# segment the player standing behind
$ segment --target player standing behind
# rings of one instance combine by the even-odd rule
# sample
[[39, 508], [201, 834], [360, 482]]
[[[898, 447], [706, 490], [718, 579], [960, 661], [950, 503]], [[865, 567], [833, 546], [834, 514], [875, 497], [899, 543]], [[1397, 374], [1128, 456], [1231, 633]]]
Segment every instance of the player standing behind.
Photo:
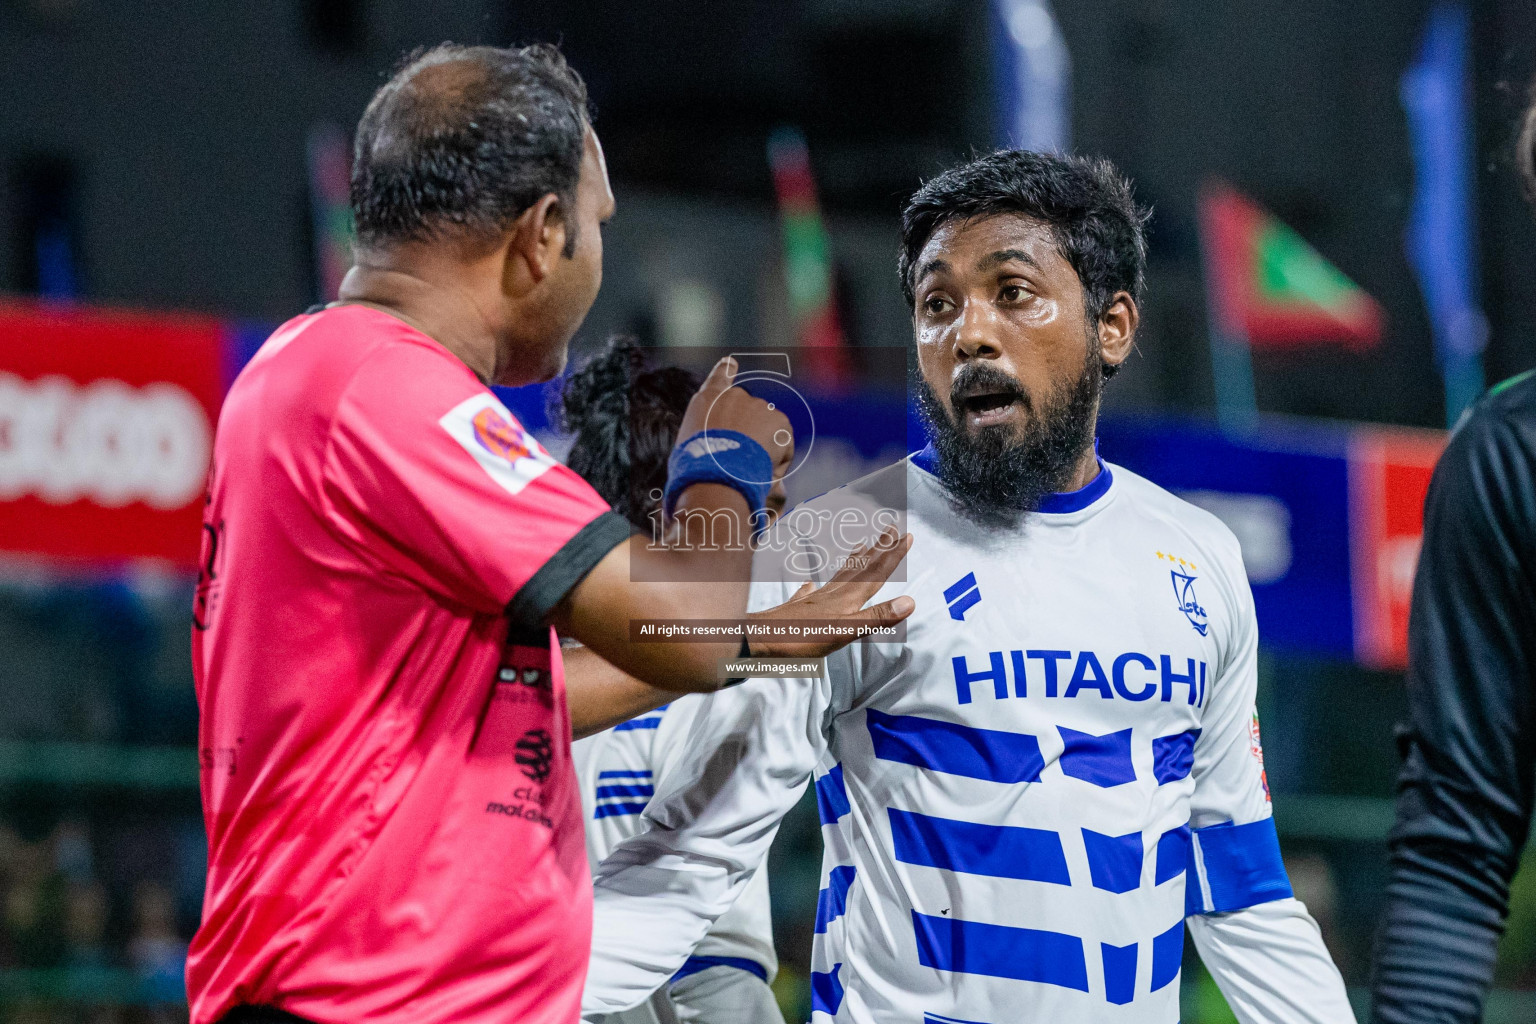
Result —
[[[1458, 426], [1436, 468], [1425, 506], [1425, 527], [1412, 600], [1407, 686], [1412, 720], [1400, 779], [1387, 908], [1379, 932], [1373, 972], [1373, 1019], [1384, 1024], [1470, 1024], [1481, 1019], [1508, 910], [1509, 888], [1530, 833], [1536, 773], [1536, 371], [1529, 371], [1492, 389]], [[1519, 141], [1519, 158], [1529, 199], [1536, 205], [1536, 107], [1532, 104]]]
[[671, 975], [763, 858], [778, 822], [814, 773], [825, 851], [812, 970], [813, 1020], [821, 1024], [1055, 1024], [1062, 1021], [1175, 1022], [1186, 921], [1205, 962], [1243, 1024], [1353, 1022], [1341, 977], [1284, 872], [1254, 731], [1257, 625], [1237, 540], [1216, 518], [1095, 455], [1094, 434], [1102, 385], [1132, 351], [1144, 274], [1143, 218], [1126, 181], [1105, 161], [1001, 151], [944, 173], [920, 188], [904, 210], [900, 275], [913, 314], [921, 403], [933, 430], [930, 449], [788, 513], [754, 565], [753, 604], [774, 605], [795, 585], [761, 562], [767, 552], [841, 550], [858, 540], [818, 530], [823, 508], [844, 521], [904, 490], [913, 545], [904, 580], [880, 591], [917, 597], [905, 644], [865, 641], [829, 658], [824, 676], [805, 686], [765, 679], [707, 696], [692, 740], [711, 754], [689, 753], [650, 800], [646, 830], [611, 853], [596, 879], [594, 954], [583, 1009], [588, 1016], [637, 1004]]
[[[632, 341], [617, 340], [569, 378], [562, 391], [560, 417], [566, 430], [576, 435], [566, 463], [594, 486], [610, 505], [643, 531], [652, 531], [666, 479], [667, 464], [686, 405], [699, 384], [697, 376], [679, 367], [646, 369], [643, 352]], [[671, 981], [644, 1005], [606, 1019], [604, 1024], [784, 1024], [769, 985], [776, 970], [767, 873], [765, 866], [756, 871], [733, 906], [719, 918]], [[700, 705], [699, 695], [686, 695], [647, 714], [573, 743], [572, 753], [580, 783], [589, 859], [594, 869], [616, 844], [641, 830], [641, 812], [653, 790], [668, 777], [669, 768], [681, 758]], [[782, 482], [769, 494], [768, 509], [775, 517], [783, 506]]]
[[[629, 619], [737, 617], [745, 606], [752, 553], [744, 542], [697, 552], [632, 537], [632, 525], [531, 439], [487, 386], [548, 380], [563, 368], [569, 340], [589, 309], [601, 282], [601, 224], [615, 208], [581, 80], [553, 48], [503, 49], [442, 45], [408, 62], [372, 99], [359, 125], [351, 184], [358, 250], [337, 304], [282, 325], [235, 381], [221, 412], [204, 521], [204, 569], [196, 599], [193, 647], [209, 864], [203, 919], [187, 958], [192, 1021], [571, 1024], [577, 1015], [589, 947], [590, 894], [566, 696], [621, 672], [679, 691], [715, 688], [718, 661], [740, 655], [739, 642], [630, 644]], [[722, 359], [684, 416], [684, 437], [730, 438], [713, 462], [680, 456], [670, 495], [682, 510], [745, 530], [769, 489], [793, 455], [786, 418], [732, 385], [733, 366]], [[552, 626], [588, 648], [563, 661]]]

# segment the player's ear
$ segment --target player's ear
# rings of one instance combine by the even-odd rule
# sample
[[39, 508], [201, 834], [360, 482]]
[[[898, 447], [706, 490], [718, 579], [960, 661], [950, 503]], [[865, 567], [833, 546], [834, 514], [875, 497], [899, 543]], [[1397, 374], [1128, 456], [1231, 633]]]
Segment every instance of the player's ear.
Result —
[[1134, 345], [1135, 333], [1139, 324], [1139, 312], [1133, 299], [1126, 291], [1116, 293], [1098, 320], [1097, 331], [1101, 360], [1105, 366], [1117, 367], [1127, 359]]
[[565, 205], [556, 193], [548, 193], [521, 213], [513, 225], [508, 245], [506, 275], [510, 290], [517, 292], [538, 284], [552, 272], [555, 261], [561, 257], [566, 245], [568, 225]]

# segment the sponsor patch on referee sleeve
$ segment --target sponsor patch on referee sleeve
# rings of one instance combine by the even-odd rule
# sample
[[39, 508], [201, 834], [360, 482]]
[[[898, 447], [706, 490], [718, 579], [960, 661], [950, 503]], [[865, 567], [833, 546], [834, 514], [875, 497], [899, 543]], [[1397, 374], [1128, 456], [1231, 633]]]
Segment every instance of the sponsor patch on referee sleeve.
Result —
[[510, 494], [516, 495], [557, 463], [522, 426], [505, 406], [490, 393], [483, 393], [461, 402], [439, 420], [440, 425], [480, 464], [495, 482]]

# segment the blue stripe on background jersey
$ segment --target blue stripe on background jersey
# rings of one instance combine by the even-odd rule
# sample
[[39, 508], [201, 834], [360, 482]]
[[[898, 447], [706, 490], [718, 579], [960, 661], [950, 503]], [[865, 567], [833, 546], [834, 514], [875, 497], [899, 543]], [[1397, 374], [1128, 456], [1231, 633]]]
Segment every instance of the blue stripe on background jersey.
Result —
[[1174, 736], [1156, 737], [1152, 742], [1154, 765], [1154, 776], [1160, 785], [1182, 780], [1189, 775], [1193, 765], [1195, 743], [1202, 732], [1198, 728]]
[[1155, 884], [1160, 885], [1182, 874], [1187, 868], [1190, 858], [1191, 834], [1188, 825], [1166, 831], [1158, 840], [1156, 851]]
[[1103, 788], [1111, 788], [1135, 781], [1136, 775], [1131, 756], [1132, 729], [1126, 729], [1104, 735], [1096, 735], [1063, 727], [1057, 727], [1065, 746], [1059, 762], [1064, 774]]
[[1138, 947], [1136, 943], [1121, 947], [1101, 942], [1101, 959], [1103, 967], [1106, 1001], [1118, 1005], [1124, 1005], [1133, 1001], [1134, 995]]
[[648, 804], [645, 800], [638, 802], [617, 802], [598, 805], [594, 810], [593, 819], [598, 820], [613, 816], [629, 815], [642, 813]]
[[1151, 991], [1157, 991], [1173, 982], [1179, 976], [1183, 955], [1185, 926], [1182, 919], [1173, 926], [1152, 940], [1153, 947], [1151, 981]]
[[1136, 832], [1121, 836], [1109, 836], [1085, 828], [1081, 830], [1089, 863], [1093, 887], [1115, 893], [1129, 892], [1140, 886], [1144, 855], [1141, 832]]
[[830, 972], [811, 972], [810, 979], [812, 1002], [812, 1013], [819, 1012], [835, 1015], [840, 1007], [844, 996], [843, 986], [838, 977], [842, 964], [835, 964]]
[[727, 967], [747, 972], [757, 977], [766, 983], [768, 979], [767, 971], [762, 965], [751, 959], [738, 957], [708, 956], [695, 955], [688, 958], [680, 969], [669, 979], [669, 985], [697, 973], [716, 967]]

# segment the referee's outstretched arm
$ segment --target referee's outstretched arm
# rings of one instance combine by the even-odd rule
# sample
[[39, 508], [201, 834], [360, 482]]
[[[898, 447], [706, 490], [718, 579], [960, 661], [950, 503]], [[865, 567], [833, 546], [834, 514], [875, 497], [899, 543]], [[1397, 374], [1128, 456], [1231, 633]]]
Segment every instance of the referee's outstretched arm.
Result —
[[1488, 396], [1456, 434], [1436, 470], [1426, 503], [1424, 539], [1413, 596], [1408, 684], [1412, 721], [1402, 740], [1407, 757], [1400, 778], [1387, 908], [1377, 940], [1373, 974], [1374, 1020], [1383, 1024], [1480, 1021], [1508, 905], [1509, 887], [1529, 831], [1536, 769], [1536, 707], [1536, 396], [1536, 375], [1528, 374]]

